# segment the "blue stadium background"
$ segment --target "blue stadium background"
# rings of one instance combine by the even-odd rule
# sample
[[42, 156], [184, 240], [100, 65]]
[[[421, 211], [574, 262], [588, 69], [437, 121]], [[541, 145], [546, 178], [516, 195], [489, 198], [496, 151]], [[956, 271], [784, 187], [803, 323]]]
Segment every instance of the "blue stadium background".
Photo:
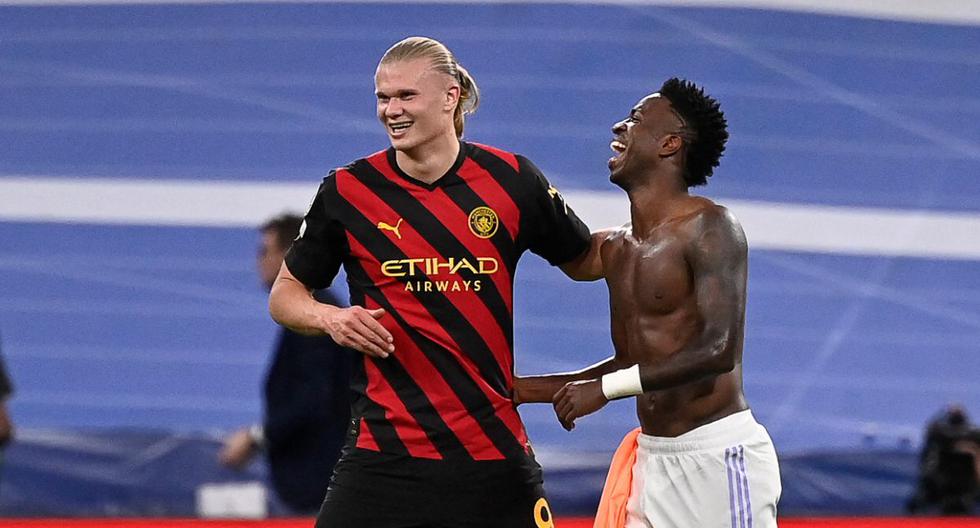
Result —
[[[733, 136], [722, 165], [704, 193], [714, 198], [977, 213], [980, 209], [980, 31], [977, 27], [887, 21], [763, 10], [530, 4], [337, 4], [0, 7], [0, 176], [309, 183], [311, 195], [325, 170], [386, 146], [374, 117], [372, 74], [378, 58], [391, 43], [409, 34], [425, 34], [446, 42], [479, 81], [484, 103], [468, 124], [468, 138], [525, 153], [563, 190], [611, 191], [606, 175], [610, 125], [670, 75], [695, 79], [723, 102]], [[27, 498], [10, 496], [9, 482], [39, 469], [16, 458], [71, 430], [111, 444], [107, 431], [152, 431], [209, 438], [255, 420], [260, 411], [259, 385], [275, 329], [253, 269], [256, 234], [252, 228], [103, 225], [0, 221], [0, 329], [3, 349], [18, 390], [11, 408], [25, 439], [37, 442], [8, 452], [7, 503], [15, 511], [32, 511]], [[912, 453], [927, 419], [949, 401], [961, 401], [980, 413], [980, 269], [975, 261], [751, 250], [745, 388], [756, 415], [768, 427], [781, 454], [788, 456], [878, 450]], [[601, 284], [574, 285], [530, 255], [517, 273], [517, 371], [535, 373], [583, 366], [610, 354], [605, 291]], [[635, 421], [630, 405], [621, 402], [583, 420], [571, 435], [556, 425], [549, 407], [522, 408], [533, 442], [557, 468], [587, 453], [598, 455], [597, 468]], [[907, 456], [901, 474], [907, 479], [911, 466]]]

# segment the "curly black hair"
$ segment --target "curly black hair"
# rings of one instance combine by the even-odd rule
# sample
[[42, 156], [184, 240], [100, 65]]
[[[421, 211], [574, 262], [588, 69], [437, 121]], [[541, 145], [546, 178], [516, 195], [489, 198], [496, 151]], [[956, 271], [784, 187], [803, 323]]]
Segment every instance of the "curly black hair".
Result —
[[688, 187], [703, 185], [707, 183], [707, 178], [713, 174], [713, 169], [718, 166], [728, 138], [727, 122], [718, 102], [713, 98], [705, 94], [703, 88], [697, 86], [692, 82], [676, 78], [667, 79], [658, 92], [669, 101], [674, 110], [684, 123], [684, 139], [687, 144], [685, 169], [685, 177]]

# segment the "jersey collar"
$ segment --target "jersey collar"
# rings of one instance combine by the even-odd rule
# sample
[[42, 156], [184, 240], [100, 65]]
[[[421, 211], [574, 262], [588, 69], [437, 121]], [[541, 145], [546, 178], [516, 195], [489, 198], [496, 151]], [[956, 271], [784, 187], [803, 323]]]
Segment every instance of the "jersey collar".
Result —
[[443, 176], [431, 183], [427, 183], [414, 178], [405, 173], [398, 165], [396, 159], [395, 150], [392, 146], [387, 149], [386, 156], [389, 164], [398, 176], [414, 185], [431, 191], [440, 187], [444, 187], [459, 181], [458, 171], [468, 155], [469, 146], [466, 142], [460, 141], [460, 146], [457, 157], [454, 163]]

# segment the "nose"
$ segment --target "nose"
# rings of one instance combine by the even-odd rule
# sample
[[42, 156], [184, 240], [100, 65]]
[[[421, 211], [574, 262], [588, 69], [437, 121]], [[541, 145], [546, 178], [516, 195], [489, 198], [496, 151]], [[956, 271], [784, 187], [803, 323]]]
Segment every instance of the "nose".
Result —
[[614, 124], [611, 130], [614, 135], [619, 135], [626, 131], [627, 127], [627, 121], [628, 120], [624, 119]]
[[393, 98], [388, 101], [386, 106], [384, 110], [384, 115], [389, 118], [396, 117], [402, 114], [403, 109], [400, 103], [397, 98]]

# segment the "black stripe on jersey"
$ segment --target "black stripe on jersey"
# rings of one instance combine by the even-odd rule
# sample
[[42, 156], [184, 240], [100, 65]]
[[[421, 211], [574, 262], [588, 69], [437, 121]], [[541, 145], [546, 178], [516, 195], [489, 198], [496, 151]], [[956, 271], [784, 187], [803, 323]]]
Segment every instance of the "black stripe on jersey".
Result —
[[[358, 395], [366, 394], [367, 378], [364, 363], [366, 356], [358, 353], [352, 363], [350, 383], [351, 390]], [[358, 398], [352, 401], [352, 416], [364, 416], [367, 409], [363, 402], [359, 400], [363, 398]], [[364, 295], [356, 290], [352, 289], [350, 294], [352, 305], [363, 305], [364, 301]]]
[[420, 425], [435, 448], [445, 459], [460, 458], [471, 460], [461, 441], [444, 421], [422, 389], [417, 385], [398, 360], [395, 354], [388, 358], [380, 360], [372, 360], [397, 395], [405, 405], [416, 422]]
[[[443, 350], [441, 346], [431, 341], [406, 322], [382, 294], [372, 287], [369, 296], [390, 314], [405, 329], [409, 336], [442, 376], [497, 449], [507, 458], [524, 454], [524, 448], [495, 411], [493, 405], [477, 384], [457, 361]], [[369, 276], [358, 264], [346, 268], [348, 275], [356, 280], [365, 284], [371, 284]]]
[[386, 418], [384, 408], [366, 396], [359, 396], [356, 400], [364, 410], [362, 415], [367, 423], [371, 433], [376, 443], [381, 451], [395, 454], [408, 455], [410, 454], [406, 446], [398, 436], [394, 427]]
[[[382, 407], [366, 396], [367, 388], [367, 378], [364, 363], [366, 357], [362, 356], [355, 361], [352, 369], [351, 388], [356, 395], [351, 404], [352, 418], [362, 418], [367, 422], [375, 442], [382, 451], [396, 454], [409, 455], [409, 451], [398, 436], [393, 426], [388, 420]], [[351, 300], [354, 305], [363, 305], [364, 295], [359, 292], [351, 290]], [[356, 446], [356, 437], [352, 442]]]
[[[390, 182], [366, 161], [360, 161], [352, 167], [350, 173], [377, 195], [377, 197], [404, 218], [411, 219], [411, 223], [418, 232], [427, 234], [426, 241], [438, 252], [440, 257], [455, 256], [465, 257], [471, 262], [476, 262], [476, 258], [443, 224], [406, 190]], [[509, 397], [505, 375], [486, 341], [471, 322], [451, 303], [446, 295], [440, 292], [416, 292], [412, 294], [426, 307], [437, 323], [447, 330], [452, 328], [451, 336], [472, 359], [483, 376], [502, 397]], [[408, 258], [363, 216], [358, 213], [359, 223], [350, 226], [357, 239], [375, 256], [391, 254], [387, 246], [404, 258]], [[483, 287], [477, 296], [486, 306], [507, 340], [512, 320], [512, 316], [495, 284], [489, 279], [483, 281]], [[362, 234], [371, 234], [362, 239]]]
[[506, 162], [492, 153], [472, 144], [472, 159], [495, 178], [503, 189], [512, 199], [521, 213], [520, 222], [518, 228], [517, 240], [513, 241], [518, 251], [514, 254], [519, 256], [528, 246], [524, 233], [528, 232], [524, 225], [528, 220], [527, 215], [524, 214], [527, 201], [526, 197], [529, 191], [526, 180], [520, 177], [520, 173]]

